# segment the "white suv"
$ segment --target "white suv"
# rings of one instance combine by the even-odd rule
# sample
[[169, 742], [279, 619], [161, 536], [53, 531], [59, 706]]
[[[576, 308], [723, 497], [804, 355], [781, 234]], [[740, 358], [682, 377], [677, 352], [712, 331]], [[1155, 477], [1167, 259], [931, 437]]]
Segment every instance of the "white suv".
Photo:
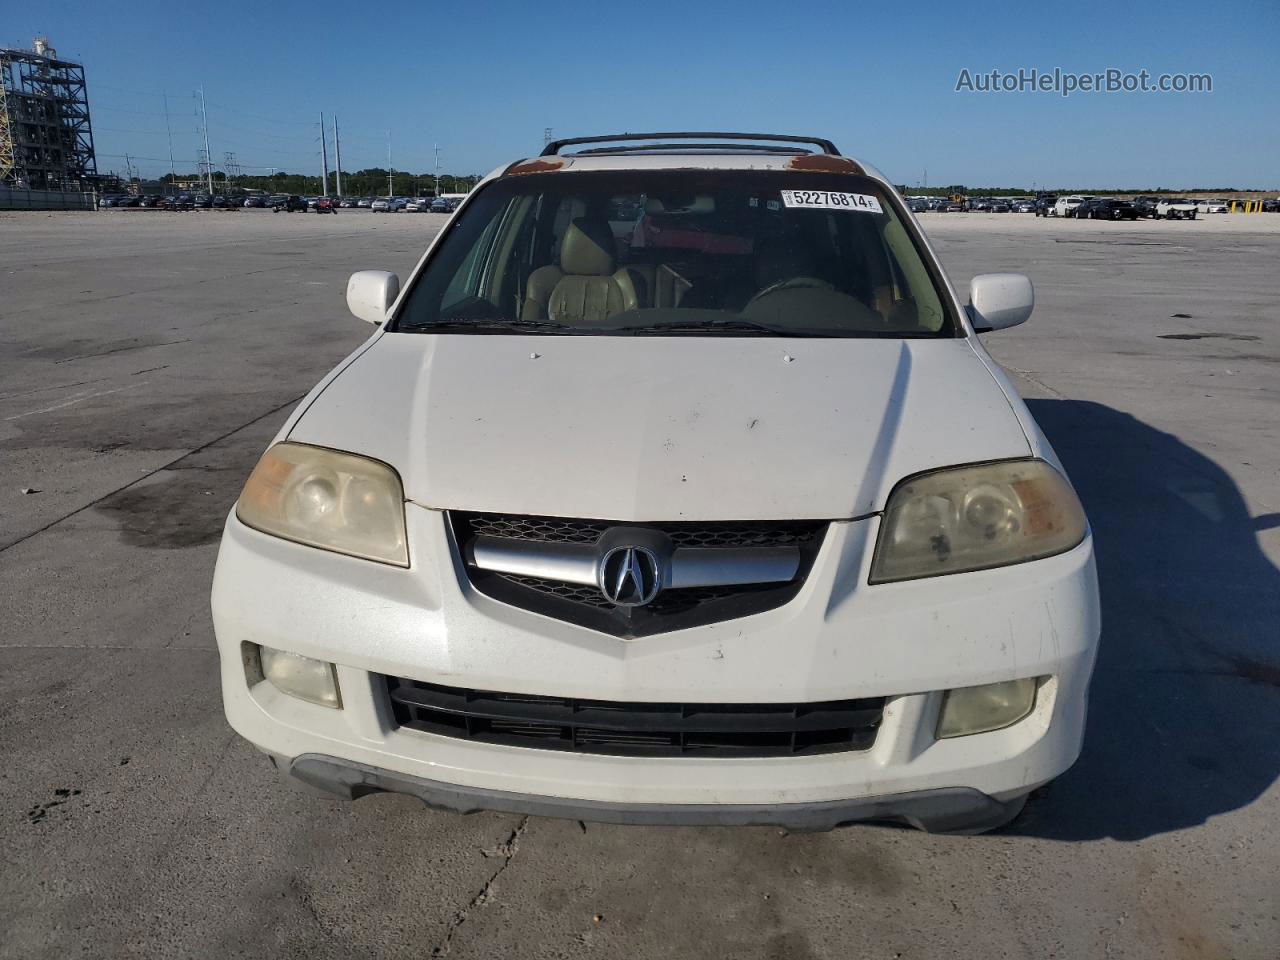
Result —
[[1032, 285], [1019, 274], [977, 276], [962, 306], [912, 217], [884, 177], [821, 140], [738, 134], [664, 134], [564, 141], [492, 173], [472, 192], [402, 288], [391, 273], [357, 272], [347, 287], [349, 307], [377, 330], [301, 402], [257, 465], [226, 525], [211, 594], [229, 723], [291, 776], [346, 798], [394, 790], [456, 812], [490, 809], [613, 822], [759, 824], [822, 829], [855, 820], [894, 819], [934, 831], [979, 832], [1008, 822], [1031, 791], [1070, 767], [1080, 748], [1100, 620], [1092, 544], [1084, 513], [1049, 444], [975, 334], [1024, 322], [1033, 307]]

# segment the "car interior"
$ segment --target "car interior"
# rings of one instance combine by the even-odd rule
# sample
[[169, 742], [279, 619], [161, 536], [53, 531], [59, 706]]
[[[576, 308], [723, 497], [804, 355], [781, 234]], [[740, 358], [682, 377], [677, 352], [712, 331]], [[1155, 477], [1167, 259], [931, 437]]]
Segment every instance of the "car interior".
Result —
[[936, 288], [902, 223], [890, 212], [788, 208], [774, 184], [711, 184], [709, 189], [658, 188], [636, 194], [586, 189], [582, 177], [549, 176], [556, 191], [514, 191], [503, 201], [469, 206], [471, 245], [463, 257], [443, 250], [437, 264], [429, 264], [421, 286], [438, 287], [432, 275], [451, 274], [439, 298], [410, 296], [401, 328], [440, 321], [516, 319], [527, 324], [559, 325], [578, 333], [723, 322], [728, 319], [799, 334], [940, 335], [947, 320]]

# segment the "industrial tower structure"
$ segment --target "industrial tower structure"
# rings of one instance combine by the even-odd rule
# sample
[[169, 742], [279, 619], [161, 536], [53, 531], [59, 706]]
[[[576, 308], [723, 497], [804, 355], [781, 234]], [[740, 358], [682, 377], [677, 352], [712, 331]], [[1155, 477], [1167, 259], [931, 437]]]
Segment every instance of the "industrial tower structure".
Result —
[[83, 65], [60, 59], [44, 37], [36, 37], [30, 50], [0, 48], [0, 183], [44, 190], [82, 190], [90, 188], [97, 173]]

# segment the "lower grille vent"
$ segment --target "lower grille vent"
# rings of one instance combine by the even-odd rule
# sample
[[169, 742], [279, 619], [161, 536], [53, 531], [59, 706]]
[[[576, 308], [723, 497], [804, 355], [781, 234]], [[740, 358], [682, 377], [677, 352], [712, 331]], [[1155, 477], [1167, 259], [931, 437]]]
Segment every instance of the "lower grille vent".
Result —
[[759, 757], [791, 756], [866, 750], [873, 746], [884, 708], [884, 697], [807, 703], [723, 704], [618, 702], [503, 693], [456, 688], [388, 676], [387, 683], [395, 721], [402, 727], [465, 740], [541, 749], [626, 756], [714, 756]]

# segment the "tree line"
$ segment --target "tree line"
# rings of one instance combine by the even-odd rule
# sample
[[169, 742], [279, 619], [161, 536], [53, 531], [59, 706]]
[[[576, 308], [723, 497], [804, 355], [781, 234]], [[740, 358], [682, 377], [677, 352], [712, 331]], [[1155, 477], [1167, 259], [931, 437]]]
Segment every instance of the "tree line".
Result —
[[[390, 172], [386, 169], [374, 167], [352, 172], [343, 171], [341, 177], [343, 196], [431, 196], [436, 194], [436, 175], [432, 173]], [[269, 175], [242, 175], [228, 177], [224, 171], [216, 170], [211, 173], [216, 192], [257, 191], [286, 194], [317, 195], [323, 192], [321, 177], [282, 171]], [[467, 193], [481, 177], [477, 175], [440, 174], [439, 179], [439, 194]], [[203, 172], [164, 174], [160, 179], [161, 183], [205, 181]], [[329, 195], [338, 195], [335, 173], [330, 171], [328, 189]]]

